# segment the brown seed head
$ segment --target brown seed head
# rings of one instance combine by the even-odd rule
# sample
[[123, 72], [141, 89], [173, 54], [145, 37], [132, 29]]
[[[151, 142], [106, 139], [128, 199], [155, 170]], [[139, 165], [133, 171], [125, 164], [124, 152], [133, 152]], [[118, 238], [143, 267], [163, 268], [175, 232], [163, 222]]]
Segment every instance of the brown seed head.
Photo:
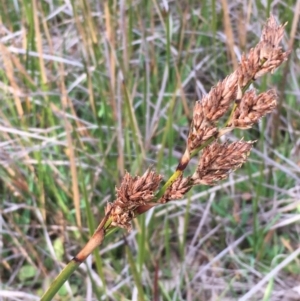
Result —
[[[203, 97], [201, 101], [196, 103], [194, 110], [194, 125], [198, 125], [200, 130], [195, 134], [196, 138], [192, 135], [190, 139], [196, 145], [204, 141], [210, 135], [212, 131], [217, 131], [213, 123], [222, 117], [228, 110], [233, 101], [235, 101], [238, 96], [238, 91], [241, 91], [245, 88], [254, 80], [266, 73], [271, 72], [287, 59], [289, 52], [283, 52], [279, 44], [282, 39], [284, 32], [284, 25], [277, 25], [275, 18], [271, 16], [263, 29], [260, 41], [255, 47], [251, 49], [248, 55], [242, 55], [241, 61], [237, 70], [213, 87], [208, 94]], [[190, 141], [191, 148], [195, 147]]]
[[239, 77], [239, 86], [244, 87], [250, 80], [254, 80], [269, 72], [271, 72], [275, 69], [287, 59], [289, 52], [283, 52], [282, 48], [279, 45], [283, 37], [285, 25], [277, 25], [275, 18], [272, 15], [268, 20], [262, 31], [260, 42], [251, 50], [247, 58], [244, 54], [242, 57], [240, 65], [238, 69]]
[[266, 92], [261, 93], [257, 96], [254, 90], [251, 90], [246, 92], [237, 106], [232, 117], [232, 121], [228, 124], [229, 128], [231, 126], [239, 128], [244, 129], [250, 128], [255, 123], [262, 117], [273, 110], [276, 106], [276, 90], [270, 90]]
[[202, 102], [197, 101], [195, 104], [193, 114], [193, 119], [190, 130], [188, 138], [188, 148], [189, 152], [191, 152], [200, 146], [206, 141], [217, 134], [218, 130], [216, 126], [211, 122], [208, 120], [205, 114], [204, 110], [204, 106]]
[[[202, 113], [205, 117], [205, 122], [212, 123], [216, 121], [220, 118], [226, 113], [230, 106], [233, 100], [236, 98], [239, 78], [239, 72], [235, 71], [224, 79], [211, 89], [209, 93], [202, 98], [201, 102], [201, 107]], [[196, 105], [194, 109], [196, 111]]]
[[[266, 52], [264, 56], [263, 54], [265, 53], [261, 52], [262, 56], [263, 57], [268, 58], [269, 54], [272, 49], [278, 48], [279, 45], [283, 37], [284, 33], [284, 29], [286, 25], [286, 23], [278, 26], [278, 25], [273, 15], [271, 15], [269, 19], [267, 21], [262, 31], [261, 37], [260, 41], [265, 45], [266, 49]], [[268, 47], [269, 49], [268, 51], [267, 49]]]
[[238, 168], [246, 161], [252, 147], [253, 142], [238, 141], [230, 144], [228, 143], [220, 144], [217, 142], [215, 142], [204, 149], [201, 157], [196, 171], [193, 175], [191, 179], [194, 185], [196, 184], [213, 185], [216, 183], [215, 182], [226, 178], [230, 172], [234, 171]]
[[229, 76], [225, 78], [223, 81], [219, 82], [216, 86], [212, 88], [208, 94], [202, 99], [202, 104], [205, 117], [208, 121], [212, 122], [217, 120], [225, 114], [236, 95], [237, 89], [237, 76], [236, 71]]
[[144, 206], [152, 200], [154, 196], [154, 193], [157, 189], [162, 179], [162, 176], [148, 169], [143, 176], [139, 177], [140, 176], [132, 177], [127, 171], [119, 188], [116, 188], [117, 199], [113, 203], [106, 206], [105, 211], [107, 214], [111, 209], [110, 217], [112, 220], [112, 225], [121, 227], [130, 230], [131, 226], [131, 221], [135, 216], [136, 211], [140, 206]]
[[163, 196], [158, 202], [161, 203], [166, 203], [169, 201], [173, 200], [180, 199], [192, 188], [192, 184], [190, 182], [190, 178], [183, 178], [182, 173], [176, 180], [166, 191]]
[[134, 217], [134, 213], [130, 210], [126, 210], [118, 205], [117, 201], [116, 201], [112, 203], [108, 203], [105, 208], [105, 213], [106, 215], [109, 211], [110, 212], [110, 216], [109, 217], [112, 221], [111, 225], [114, 226], [123, 228], [128, 230], [129, 232], [131, 229], [131, 221]]

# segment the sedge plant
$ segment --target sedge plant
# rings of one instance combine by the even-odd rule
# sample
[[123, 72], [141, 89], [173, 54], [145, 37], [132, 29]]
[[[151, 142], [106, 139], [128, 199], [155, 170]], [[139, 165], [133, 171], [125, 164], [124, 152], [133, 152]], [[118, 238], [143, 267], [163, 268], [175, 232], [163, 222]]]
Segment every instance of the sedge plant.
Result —
[[[225, 135], [235, 129], [245, 130], [250, 128], [268, 113], [275, 109], [277, 96], [274, 89], [257, 94], [254, 89], [249, 89], [252, 83], [261, 76], [272, 72], [287, 59], [289, 52], [283, 51], [279, 44], [283, 37], [285, 25], [278, 25], [272, 15], [267, 21], [263, 29], [260, 41], [248, 54], [243, 55], [237, 69], [213, 87], [208, 94], [195, 103], [185, 150], [176, 169], [162, 186], [163, 176], [155, 172], [153, 168], [148, 168], [142, 176], [131, 176], [127, 171], [121, 183], [116, 190], [116, 197], [115, 201], [106, 205], [104, 217], [91, 238], [78, 254], [72, 259], [56, 278], [42, 297], [41, 301], [47, 301], [51, 300], [63, 284], [78, 267], [96, 248], [100, 246], [105, 238], [119, 228], [131, 231], [131, 223], [134, 218], [146, 212], [152, 208], [182, 198], [194, 185], [213, 185], [217, 182], [226, 178], [228, 174], [234, 171], [247, 161], [251, 149], [255, 141], [246, 141], [242, 139], [231, 143], [227, 142], [220, 142], [220, 137]], [[197, 166], [193, 174], [186, 176], [184, 172], [191, 159], [196, 156], [200, 157]]]

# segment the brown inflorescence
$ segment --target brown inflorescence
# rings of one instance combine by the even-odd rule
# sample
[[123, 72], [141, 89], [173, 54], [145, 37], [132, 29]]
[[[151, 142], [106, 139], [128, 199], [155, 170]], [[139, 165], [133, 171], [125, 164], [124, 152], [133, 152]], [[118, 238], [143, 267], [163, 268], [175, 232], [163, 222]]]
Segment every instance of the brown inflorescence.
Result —
[[271, 72], [275, 69], [287, 59], [289, 52], [284, 52], [280, 46], [279, 48], [279, 44], [283, 37], [285, 25], [277, 25], [275, 18], [272, 15], [267, 21], [267, 22], [263, 29], [260, 41], [255, 47], [250, 50], [248, 56], [243, 55], [237, 72], [238, 78], [238, 85], [242, 88], [247, 86], [251, 81], [256, 79], [269, 72]]
[[[174, 173], [161, 189], [157, 192], [162, 176], [149, 169], [141, 176], [132, 177], [126, 172], [119, 188], [116, 188], [116, 200], [112, 203], [108, 203], [105, 209], [105, 216], [97, 228], [93, 236], [82, 250], [74, 258], [72, 262], [78, 265], [97, 247], [101, 244], [110, 226], [124, 228], [130, 231], [132, 219], [153, 207], [174, 200], [182, 198], [194, 185], [213, 185], [217, 182], [228, 177], [229, 173], [234, 171], [246, 162], [254, 141], [245, 142], [241, 140], [233, 143], [220, 143], [215, 140], [235, 128], [248, 129], [263, 116], [273, 110], [276, 105], [276, 92], [272, 90], [256, 95], [254, 90], [246, 92], [252, 82], [261, 76], [269, 72], [273, 72], [280, 64], [287, 59], [289, 52], [284, 52], [279, 44], [283, 37], [285, 25], [277, 25], [275, 18], [271, 15], [263, 29], [260, 41], [255, 47], [251, 49], [248, 55], [242, 55], [241, 61], [237, 69], [211, 89], [209, 93], [195, 103], [192, 120], [185, 150]], [[193, 176], [184, 177], [183, 174], [192, 157], [198, 154], [202, 149], [202, 153]], [[232, 108], [229, 119], [223, 127], [218, 128], [217, 121], [226, 114], [230, 107]], [[50, 289], [46, 292], [52, 293]], [[67, 275], [62, 272], [62, 276]]]
[[149, 210], [151, 206], [150, 202], [153, 201], [154, 193], [157, 189], [162, 179], [162, 176], [148, 169], [143, 176], [139, 177], [140, 176], [133, 177], [128, 173], [126, 173], [119, 188], [116, 188], [117, 199], [112, 203], [108, 203], [105, 209], [105, 213], [109, 212], [112, 223], [110, 224], [113, 226], [118, 226], [125, 229], [130, 230], [131, 228], [131, 220], [136, 216], [136, 210], [141, 206], [149, 205]]
[[241, 100], [238, 104], [235, 110], [230, 122], [228, 124], [229, 127], [232, 126], [237, 128], [244, 129], [250, 128], [262, 117], [273, 110], [276, 106], [276, 100], [277, 96], [275, 90], [270, 90], [266, 92], [261, 93], [257, 96], [254, 90], [250, 90], [245, 93]]
[[262, 32], [260, 41], [255, 47], [251, 49], [248, 55], [242, 55], [241, 61], [237, 70], [228, 76], [211, 89], [209, 93], [202, 98], [202, 100], [196, 102], [194, 108], [193, 119], [187, 143], [187, 148], [190, 153], [203, 145], [204, 142], [215, 136], [218, 132], [215, 122], [221, 118], [228, 110], [233, 103], [242, 96], [244, 90], [255, 80], [266, 73], [271, 72], [287, 59], [289, 52], [284, 52], [279, 45], [284, 33], [284, 25], [277, 25], [275, 18], [272, 15], [268, 20]]
[[[106, 206], [106, 215], [110, 218], [112, 226], [117, 226], [131, 230], [131, 221], [135, 216], [143, 213], [158, 204], [167, 203], [168, 201], [182, 198], [196, 184], [213, 185], [218, 181], [226, 178], [229, 173], [237, 169], [246, 161], [254, 141], [248, 142], [240, 141], [232, 143], [219, 143], [214, 140], [235, 128], [248, 129], [262, 117], [273, 110], [276, 105], [276, 92], [272, 90], [256, 95], [255, 90], [246, 91], [252, 82], [266, 73], [271, 72], [287, 59], [289, 52], [284, 52], [279, 44], [283, 37], [285, 25], [277, 25], [275, 18], [271, 16], [264, 27], [259, 43], [246, 55], [242, 55], [241, 61], [237, 69], [211, 89], [209, 93], [195, 103], [192, 121], [187, 141], [187, 147], [179, 162], [173, 181], [169, 180], [158, 194], [154, 195], [163, 177], [148, 169], [142, 177], [132, 177], [126, 172], [120, 187], [116, 189], [117, 197], [115, 201]], [[191, 157], [196, 155], [203, 148], [196, 171], [192, 176], [184, 177], [183, 173], [190, 161]], [[231, 106], [232, 111], [225, 127], [218, 128], [217, 121], [227, 113]]]
[[196, 170], [191, 178], [192, 184], [214, 185], [218, 181], [226, 178], [230, 172], [234, 171], [238, 168], [246, 161], [253, 144], [252, 140], [251, 142], [238, 141], [230, 144], [226, 142], [222, 144], [215, 142], [203, 149], [203, 151]]
[[218, 132], [218, 130], [216, 126], [206, 118], [204, 107], [202, 102], [197, 101], [194, 108], [193, 114], [193, 118], [188, 138], [188, 145], [189, 153], [195, 150], [196, 149], [206, 141], [215, 136]]
[[193, 185], [190, 182], [190, 177], [186, 178], [184, 178], [182, 173], [166, 191], [163, 196], [163, 197], [158, 200], [158, 203], [166, 203], [169, 201], [173, 200], [180, 199], [191, 189]]

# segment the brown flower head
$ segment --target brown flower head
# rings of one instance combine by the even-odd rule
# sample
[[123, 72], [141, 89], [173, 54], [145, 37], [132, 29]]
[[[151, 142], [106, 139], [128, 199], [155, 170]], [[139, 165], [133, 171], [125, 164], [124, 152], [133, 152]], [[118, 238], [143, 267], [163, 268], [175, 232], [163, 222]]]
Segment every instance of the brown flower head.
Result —
[[277, 47], [282, 39], [282, 38], [284, 34], [284, 27], [285, 27], [287, 23], [283, 24], [282, 24], [278, 26], [276, 21], [274, 15], [270, 15], [270, 17], [267, 21], [266, 25], [264, 27], [262, 32], [261, 39], [262, 41], [267, 42]]
[[217, 85], [212, 88], [208, 94], [204, 96], [201, 102], [203, 107], [203, 111], [205, 116], [208, 121], [213, 122], [217, 120], [223, 116], [227, 111], [232, 102], [236, 97], [238, 84], [238, 74], [235, 70], [231, 75], [227, 76], [224, 80], [219, 82]]
[[252, 80], [254, 80], [269, 72], [271, 72], [275, 69], [287, 59], [289, 52], [283, 52], [282, 48], [279, 45], [283, 37], [285, 25], [277, 25], [275, 18], [271, 15], [263, 29], [260, 41], [254, 48], [250, 50], [248, 57], [243, 54], [239, 67], [237, 71], [239, 75], [239, 80], [238, 82], [240, 87], [244, 87]]
[[284, 32], [284, 25], [277, 25], [275, 18], [271, 16], [264, 27], [260, 41], [255, 47], [251, 49], [248, 55], [242, 55], [241, 61], [237, 70], [213, 87], [208, 94], [203, 97], [201, 101], [196, 102], [194, 109], [193, 121], [188, 140], [188, 147], [191, 152], [200, 146], [207, 140], [215, 135], [218, 131], [214, 123], [221, 118], [226, 113], [233, 102], [237, 99], [239, 92], [247, 88], [250, 83], [254, 80], [266, 73], [271, 72], [287, 59], [289, 52], [283, 52], [279, 44], [282, 39]]
[[260, 42], [262, 43], [263, 47], [261, 47], [261, 59], [269, 59], [270, 55], [274, 50], [277, 51], [281, 49], [279, 46], [284, 34], [284, 29], [286, 25], [286, 23], [284, 24], [278, 25], [273, 15], [271, 15], [269, 19], [267, 21], [262, 31]]
[[253, 142], [238, 141], [230, 144], [229, 143], [219, 144], [217, 141], [203, 149], [203, 152], [196, 170], [191, 179], [194, 185], [196, 184], [213, 185], [216, 183], [215, 182], [226, 178], [230, 172], [234, 171], [238, 168], [246, 161], [252, 147]]
[[197, 101], [195, 104], [193, 114], [193, 118], [188, 138], [188, 146], [189, 152], [191, 152], [200, 146], [206, 141], [217, 134], [218, 130], [215, 125], [211, 122], [207, 120], [204, 110], [204, 107], [202, 102]]
[[163, 196], [160, 200], [157, 201], [160, 203], [166, 203], [171, 200], [175, 200], [180, 199], [192, 188], [192, 184], [188, 183], [190, 182], [190, 178], [183, 178], [183, 177], [182, 173], [166, 191]]
[[110, 212], [110, 217], [112, 221], [112, 226], [117, 226], [131, 230], [131, 220], [134, 218], [139, 207], [145, 208], [145, 206], [149, 205], [149, 209], [154, 205], [150, 204], [150, 203], [154, 196], [154, 193], [157, 189], [162, 179], [162, 176], [148, 169], [143, 176], [139, 177], [140, 176], [132, 177], [127, 171], [119, 188], [116, 188], [116, 192], [117, 198], [114, 202], [107, 205], [105, 209], [105, 213]]
[[237, 106], [236, 110], [235, 110], [230, 123], [228, 123], [228, 126], [233, 126], [238, 128], [245, 129], [249, 128], [255, 123], [262, 117], [273, 110], [276, 106], [276, 90], [270, 90], [266, 92], [261, 93], [257, 96], [254, 90], [249, 90], [251, 91], [246, 92]]

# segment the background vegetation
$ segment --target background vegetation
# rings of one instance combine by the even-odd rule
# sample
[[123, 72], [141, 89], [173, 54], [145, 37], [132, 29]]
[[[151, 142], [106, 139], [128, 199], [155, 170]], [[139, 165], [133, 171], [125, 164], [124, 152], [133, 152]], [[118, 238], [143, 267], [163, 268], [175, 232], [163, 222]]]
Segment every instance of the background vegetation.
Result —
[[120, 230], [106, 239], [100, 250], [94, 253], [62, 289], [55, 300], [137, 300], [137, 292], [143, 292], [144, 300], [300, 300], [299, 220], [300, 216], [299, 83], [299, 1], [239, 1], [221, 0], [193, 1], [119, 0], [103, 1], [81, 0], [0, 0], [0, 41], [1, 64], [0, 75], [0, 275], [0, 300], [37, 300], [65, 263], [73, 257], [86, 242], [103, 215], [105, 202], [114, 200], [114, 190], [125, 171], [141, 175], [151, 164], [167, 178], [175, 168], [185, 145], [193, 104], [216, 83], [237, 67], [240, 56], [258, 42], [262, 27], [271, 11], [281, 23], [288, 21], [283, 47], [293, 49], [289, 60], [274, 75], [265, 77], [253, 85], [259, 90], [276, 86], [280, 96], [278, 110], [249, 132], [234, 131], [235, 136], [258, 140], [249, 161], [243, 168], [215, 187], [201, 187], [192, 190], [187, 198], [155, 209], [135, 220], [134, 229], [130, 234]]

